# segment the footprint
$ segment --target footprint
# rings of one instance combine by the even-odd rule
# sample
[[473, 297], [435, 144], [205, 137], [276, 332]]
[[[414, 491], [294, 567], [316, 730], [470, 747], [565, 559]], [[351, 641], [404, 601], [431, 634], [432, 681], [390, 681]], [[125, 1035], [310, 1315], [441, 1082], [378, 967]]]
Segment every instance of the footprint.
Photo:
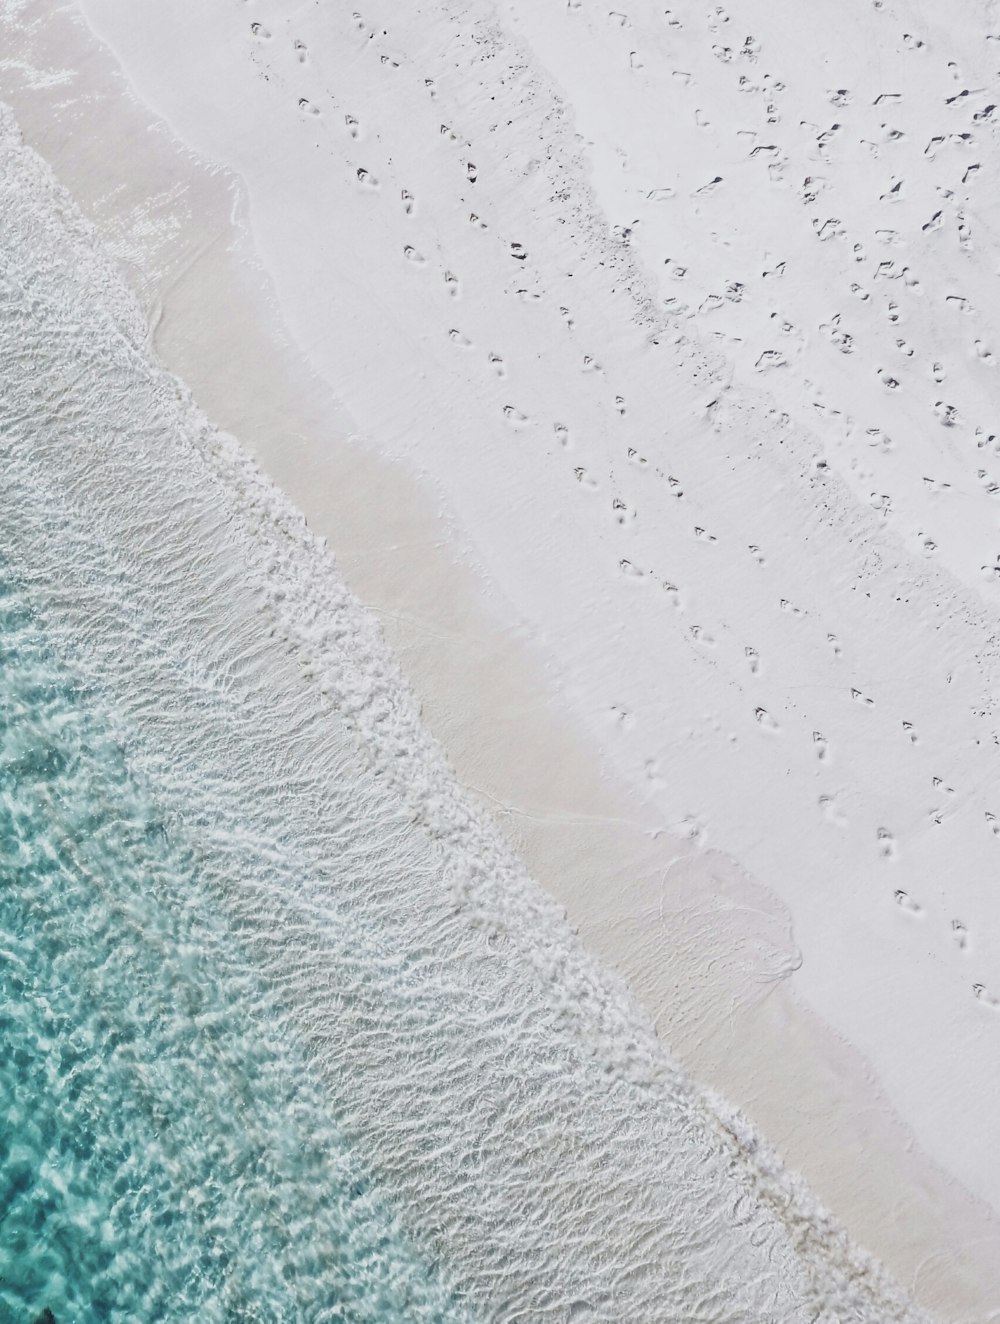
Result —
[[896, 903], [901, 909], [915, 917], [919, 918], [924, 915], [924, 911], [923, 907], [913, 900], [907, 892], [901, 889], [897, 889], [894, 893], [894, 899]]
[[954, 427], [959, 423], [960, 419], [959, 413], [957, 407], [941, 400], [937, 400], [934, 405], [934, 412], [940, 424], [945, 427]]
[[967, 954], [969, 953], [969, 936], [968, 931], [964, 923], [956, 918], [951, 921], [951, 927], [954, 939], [960, 950]]
[[904, 720], [902, 723], [902, 727], [910, 739], [911, 743], [915, 745], [919, 743], [919, 738], [912, 723]]
[[498, 377], [502, 379], [506, 378], [507, 374], [506, 366], [503, 359], [498, 355], [494, 353], [489, 353], [488, 360], [491, 366]]
[[781, 599], [779, 603], [779, 609], [783, 612], [793, 615], [795, 617], [801, 617], [805, 614], [801, 609], [792, 604], [788, 599]]
[[821, 762], [825, 762], [828, 758], [829, 752], [828, 740], [818, 731], [813, 731], [812, 738], [817, 757]]
[[709, 634], [700, 625], [694, 625], [689, 628], [688, 633], [694, 641], [704, 647], [711, 648], [715, 648], [715, 639]]
[[874, 707], [874, 700], [866, 696], [856, 688], [851, 688], [851, 696], [854, 701], [869, 708]]
[[369, 171], [362, 167], [359, 167], [356, 172], [358, 182], [367, 187], [375, 189], [379, 188], [379, 181]]
[[357, 118], [349, 114], [345, 114], [345, 126], [352, 139], [356, 140], [360, 139], [361, 135], [360, 127]]
[[752, 675], [759, 675], [761, 668], [759, 655], [756, 649], [750, 646], [746, 646], [744, 651], [748, 662], [750, 671]]
[[306, 98], [302, 97], [298, 101], [298, 106], [301, 112], [312, 117], [318, 117], [321, 111]]
[[466, 175], [470, 183], [475, 183], [478, 177], [478, 171], [476, 165], [471, 162], [466, 162]]
[[[884, 828], [878, 828], [877, 837], [880, 855], [885, 859], [893, 861], [897, 858], [898, 852], [897, 844], [893, 834]], [[901, 894], [897, 893], [897, 901]]]
[[616, 521], [623, 526], [632, 523], [636, 517], [636, 511], [620, 498], [617, 497], [613, 499], [612, 506]]
[[513, 406], [508, 404], [503, 407], [503, 413], [505, 418], [511, 426], [518, 427], [525, 425], [529, 422], [528, 416]]
[[704, 845], [706, 838], [706, 828], [696, 815], [689, 814], [681, 821], [676, 830], [678, 835], [692, 842], [699, 847]]
[[842, 648], [838, 639], [833, 633], [827, 633], [827, 641], [832, 647], [835, 657], [841, 657], [843, 652]]
[[510, 245], [511, 256], [520, 261], [525, 261], [528, 255], [526, 250], [522, 244], [513, 241]]
[[824, 795], [819, 797], [818, 805], [827, 821], [838, 827], [845, 827], [848, 823], [848, 819], [837, 806], [835, 797]]
[[644, 572], [629, 560], [622, 558], [619, 563], [619, 569], [626, 575], [632, 578], [640, 578], [644, 577]]
[[769, 713], [764, 707], [756, 707], [754, 714], [755, 719], [762, 728], [770, 733], [779, 733], [781, 729], [779, 724]]
[[260, 22], [255, 22], [251, 24], [251, 32], [253, 36], [260, 40], [270, 40], [272, 35], [270, 31], [265, 28]]
[[760, 355], [754, 365], [756, 371], [762, 372], [787, 365], [788, 360], [781, 352], [774, 350], [767, 350]]
[[411, 216], [415, 210], [415, 200], [412, 193], [404, 188], [401, 192], [401, 197], [404, 213]]
[[469, 223], [475, 227], [485, 231], [489, 228], [486, 223], [475, 213], [470, 213], [469, 218]]
[[415, 265], [421, 266], [426, 264], [426, 258], [417, 250], [411, 245], [406, 245], [403, 250], [404, 256], [407, 260]]
[[444, 272], [444, 279], [449, 296], [453, 298], [458, 298], [460, 294], [460, 284], [457, 277], [449, 271]]
[[452, 328], [448, 333], [449, 337], [453, 343], [462, 348], [471, 348], [473, 343], [469, 338], [456, 329]]
[[748, 545], [748, 549], [750, 553], [754, 558], [760, 566], [766, 565], [766, 559], [757, 545]]
[[626, 407], [624, 398], [616, 395], [615, 400], [616, 409], [621, 416], [625, 416], [626, 412]]
[[627, 453], [627, 460], [638, 467], [646, 467], [648, 464], [648, 460], [637, 452], [634, 448], [628, 448]]
[[555, 423], [553, 427], [556, 438], [559, 444], [568, 449], [570, 442], [570, 433], [568, 428], [565, 424], [559, 423]]
[[1000, 837], [1000, 824], [995, 815], [988, 811], [985, 814], [986, 820], [994, 836]]
[[306, 44], [299, 40], [295, 40], [293, 46], [296, 58], [300, 64], [306, 63], [308, 59], [308, 54]]
[[974, 345], [976, 354], [980, 361], [991, 366], [995, 365], [996, 360], [991, 350], [980, 340], [976, 340]]
[[574, 468], [573, 472], [579, 483], [589, 490], [598, 490], [599, 484], [584, 467], [579, 466]]
[[972, 985], [974, 994], [978, 1000], [993, 1010], [1000, 1009], [1000, 998], [990, 993], [982, 983]]
[[717, 540], [716, 536], [709, 533], [703, 528], [699, 526], [694, 526], [694, 535], [701, 541], [714, 544]]

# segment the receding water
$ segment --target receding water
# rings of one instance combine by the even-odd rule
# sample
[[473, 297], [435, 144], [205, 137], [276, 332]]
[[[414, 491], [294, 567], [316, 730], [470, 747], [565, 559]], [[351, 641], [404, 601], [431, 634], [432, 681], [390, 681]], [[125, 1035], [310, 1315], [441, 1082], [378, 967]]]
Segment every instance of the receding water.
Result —
[[465, 802], [425, 733], [376, 632], [300, 519], [154, 362], [136, 308], [71, 205], [7, 119], [0, 129], [0, 1321], [165, 1321], [403, 1320], [777, 1322], [916, 1319], [735, 1118], [728, 1122], [675, 1070], [633, 1002], [581, 950], [556, 906], [526, 878], [491, 825]]

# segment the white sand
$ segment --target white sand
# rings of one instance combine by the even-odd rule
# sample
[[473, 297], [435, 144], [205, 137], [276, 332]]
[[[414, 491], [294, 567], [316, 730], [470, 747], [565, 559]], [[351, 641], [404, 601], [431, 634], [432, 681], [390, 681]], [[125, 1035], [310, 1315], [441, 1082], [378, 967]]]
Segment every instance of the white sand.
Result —
[[[110, 61], [71, 14], [17, 5], [0, 92], [145, 288], [158, 347], [214, 417], [237, 432], [331, 541], [354, 588], [378, 610], [459, 776], [489, 799], [542, 881], [562, 899], [592, 945], [625, 972], [685, 1065], [746, 1109], [854, 1234], [946, 1319], [999, 1319], [1000, 892], [995, 883], [996, 678], [991, 335], [997, 307], [989, 94], [1000, 50], [976, 5], [949, 6], [947, 30], [928, 27], [915, 6], [744, 4], [731, 23], [719, 12], [630, 5], [628, 15], [585, 3], [366, 7], [362, 15], [252, 0], [217, 6], [84, 0], [86, 22], [109, 43], [146, 111], [115, 96]], [[209, 177], [147, 124], [155, 114], [193, 151], [240, 176], [264, 287], [224, 176]]]

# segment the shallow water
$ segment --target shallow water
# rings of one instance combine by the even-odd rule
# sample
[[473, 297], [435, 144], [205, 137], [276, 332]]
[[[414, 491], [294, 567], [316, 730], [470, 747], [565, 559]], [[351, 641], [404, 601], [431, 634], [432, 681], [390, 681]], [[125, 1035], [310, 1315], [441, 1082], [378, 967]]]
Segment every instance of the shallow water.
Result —
[[48, 1306], [58, 1321], [403, 1319], [777, 1321], [909, 1318], [877, 1274], [734, 1119], [727, 1124], [671, 1064], [633, 1003], [576, 945], [557, 907], [525, 878], [490, 825], [465, 804], [425, 734], [371, 621], [344, 591], [331, 559], [229, 439], [216, 433], [147, 352], [146, 331], [124, 287], [38, 159], [20, 147], [11, 124], [0, 126], [0, 559], [2, 571], [0, 833], [2, 839], [0, 1308], [19, 1321]]
[[13, 1320], [48, 1306], [57, 1320], [465, 1319], [429, 1264], [413, 1254], [333, 1119], [294, 1044], [282, 1031], [286, 1012], [225, 925], [213, 916], [196, 849], [176, 819], [167, 824], [128, 769], [127, 758], [77, 679], [53, 657], [22, 593], [0, 572], [0, 1038], [4, 1048], [0, 1084], [0, 1300]]

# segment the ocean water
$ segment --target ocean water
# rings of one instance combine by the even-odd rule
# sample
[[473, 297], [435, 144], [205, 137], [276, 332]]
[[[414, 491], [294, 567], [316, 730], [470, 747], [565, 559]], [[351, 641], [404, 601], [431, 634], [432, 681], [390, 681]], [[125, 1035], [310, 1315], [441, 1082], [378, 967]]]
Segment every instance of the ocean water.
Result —
[[371, 619], [345, 591], [330, 555], [230, 439], [215, 430], [149, 352], [146, 327], [113, 265], [7, 115], [0, 135], [0, 1320], [200, 1320], [793, 1321], [918, 1319], [740, 1120], [681, 1076], [626, 993], [580, 950], [557, 907], [525, 876], [490, 823], [464, 801], [428, 736]]

